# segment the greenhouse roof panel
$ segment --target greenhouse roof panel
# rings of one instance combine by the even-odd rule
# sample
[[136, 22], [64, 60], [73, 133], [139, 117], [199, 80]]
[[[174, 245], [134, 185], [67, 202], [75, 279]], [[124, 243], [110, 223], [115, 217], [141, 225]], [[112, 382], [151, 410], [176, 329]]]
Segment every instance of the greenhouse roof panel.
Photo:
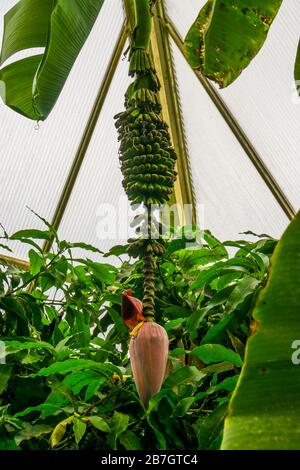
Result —
[[266, 232], [273, 236], [279, 237], [288, 223], [288, 219], [269, 190], [213, 103], [187, 64], [179, 50], [173, 44], [173, 53], [176, 66], [178, 85], [192, 171], [194, 185], [198, 207], [197, 213], [203, 227], [202, 216], [204, 219], [204, 227], [211, 229], [220, 239], [228, 239], [237, 237], [238, 233], [245, 231], [250, 227], [259, 233]]
[[[224, 102], [237, 125], [245, 134], [252, 147], [273, 179], [291, 215], [300, 204], [300, 196], [298, 185], [300, 174], [298, 127], [300, 116], [300, 102], [293, 80], [294, 61], [299, 37], [299, 10], [297, 1], [293, 0], [287, 3], [283, 2], [282, 6], [270, 30], [269, 35], [263, 48], [241, 75], [230, 87], [220, 90], [213, 85], [220, 99]], [[175, 0], [167, 0], [168, 16], [183, 39], [205, 1], [194, 2], [189, 0], [183, 3]], [[186, 122], [187, 134], [195, 134], [196, 130], [191, 123]], [[188, 137], [189, 146], [195, 146], [194, 137]], [[198, 189], [198, 200], [205, 198]], [[193, 95], [196, 96], [196, 84]], [[216, 135], [216, 142], [221, 137]], [[194, 119], [194, 127], [198, 121]], [[185, 75], [189, 72], [186, 67]], [[240, 164], [236, 161], [237, 169]], [[260, 203], [256, 201], [259, 207]]]
[[[25, 227], [40, 227], [40, 221], [25, 207], [28, 206], [51, 222], [55, 212], [71, 167], [100, 87], [117, 40], [124, 22], [124, 13], [120, 0], [105, 2], [102, 12], [97, 21], [73, 68], [64, 88], [49, 118], [37, 126], [34, 122], [21, 116], [2, 105], [0, 116], [2, 157], [1, 158], [1, 187], [0, 214], [1, 222], [9, 233]], [[2, 19], [4, 14], [16, 1], [5, 1], [0, 4], [0, 15]], [[15, 256], [24, 257], [27, 251], [24, 246], [16, 246]], [[0, 36], [2, 36], [3, 21], [0, 21]], [[72, 231], [67, 231], [66, 236], [72, 237]], [[111, 113], [107, 119], [111, 120]], [[99, 154], [103, 153], [99, 147]], [[112, 21], [107, 21], [108, 16]], [[117, 150], [115, 156], [117, 162]]]
[[258, 151], [275, 178], [295, 208], [300, 206], [299, 180], [300, 176], [300, 146], [299, 133], [300, 111], [300, 100], [296, 90], [293, 78], [295, 59], [299, 37], [300, 10], [298, 0], [291, 0], [288, 2], [284, 2], [272, 26], [267, 40], [263, 48], [253, 61], [232, 86], [220, 91], [221, 95]]
[[[60, 236], [72, 241], [83, 240], [105, 251], [115, 244], [127, 241], [126, 228], [130, 220], [130, 217], [124, 219], [124, 212], [127, 207], [127, 199], [122, 186], [122, 176], [118, 159], [118, 147], [117, 134], [114, 124], [114, 116], [124, 108], [124, 89], [130, 82], [128, 75], [128, 61], [121, 61], [118, 66], [99, 119], [92, 139], [64, 215], [60, 228]], [[124, 221], [125, 223], [125, 237], [124, 234]], [[123, 228], [119, 225], [123, 222]]]

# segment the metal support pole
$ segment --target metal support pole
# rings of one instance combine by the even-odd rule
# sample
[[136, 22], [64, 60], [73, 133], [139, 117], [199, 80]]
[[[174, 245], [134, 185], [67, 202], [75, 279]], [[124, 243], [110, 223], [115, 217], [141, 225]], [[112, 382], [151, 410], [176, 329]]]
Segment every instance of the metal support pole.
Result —
[[189, 222], [196, 223], [196, 207], [194, 193], [192, 183], [192, 178], [184, 130], [176, 77], [168, 33], [159, 19], [160, 18], [165, 18], [165, 11], [163, 1], [159, 1], [155, 4], [154, 11], [154, 27], [151, 39], [152, 49], [155, 64], [159, 78], [162, 84], [161, 101], [164, 118], [169, 123], [171, 135], [174, 147], [177, 154], [177, 167], [178, 175], [174, 189], [176, 201], [183, 209], [185, 205], [190, 205], [192, 209], [192, 221], [187, 221], [181, 220], [182, 224]]
[[29, 262], [26, 261], [21, 259], [1, 254], [0, 255], [0, 261], [3, 260], [6, 264], [13, 265], [17, 266], [27, 271], [29, 270]]

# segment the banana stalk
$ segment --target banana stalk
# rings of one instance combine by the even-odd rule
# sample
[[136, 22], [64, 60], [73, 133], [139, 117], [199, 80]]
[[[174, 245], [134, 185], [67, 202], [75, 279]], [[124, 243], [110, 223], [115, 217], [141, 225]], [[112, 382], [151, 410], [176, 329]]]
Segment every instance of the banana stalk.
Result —
[[150, 8], [150, 4], [149, 0], [135, 0], [134, 2], [135, 16], [136, 22], [133, 34], [132, 49], [139, 48], [148, 51], [150, 44], [150, 39], [152, 24], [151, 12]]
[[[134, 378], [139, 395], [146, 407], [153, 394], [159, 391], [165, 374], [168, 352], [168, 336], [163, 327], [155, 323], [155, 268], [158, 257], [164, 254], [164, 242], [160, 236], [154, 239], [152, 235], [155, 224], [152, 218], [151, 206], [163, 204], [168, 201], [172, 193], [176, 174], [175, 170], [176, 154], [172, 146], [167, 124], [162, 119], [159, 98], [160, 84], [149, 51], [151, 27], [151, 0], [134, 0], [136, 21], [131, 43], [129, 73], [134, 79], [125, 94], [125, 110], [114, 117], [120, 143], [119, 156], [123, 178], [123, 186], [132, 204], [144, 204], [146, 214], [144, 226], [138, 228], [146, 237], [127, 241], [129, 245], [128, 252], [130, 256], [143, 258], [144, 290], [142, 305], [127, 294], [126, 301], [122, 303], [122, 317], [127, 326], [133, 330], [129, 348], [131, 364]], [[127, 302], [131, 305], [131, 311]]]

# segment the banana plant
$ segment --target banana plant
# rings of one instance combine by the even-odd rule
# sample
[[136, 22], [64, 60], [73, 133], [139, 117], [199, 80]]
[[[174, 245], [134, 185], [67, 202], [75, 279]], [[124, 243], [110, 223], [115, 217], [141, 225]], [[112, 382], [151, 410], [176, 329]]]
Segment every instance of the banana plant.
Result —
[[[251, 62], [263, 47], [271, 26], [282, 4], [282, 0], [229, 0], [225, 2], [221, 0], [208, 0], [201, 9], [185, 38], [184, 43], [185, 56], [192, 68], [200, 71], [208, 78], [214, 81], [223, 89], [236, 80], [243, 71]], [[294, 77], [298, 93], [300, 94], [300, 43], [299, 41], [294, 70]]]
[[[138, 392], [145, 406], [148, 406], [150, 398], [160, 390], [166, 370], [168, 351], [168, 336], [164, 328], [155, 322], [156, 314], [155, 309], [156, 271], [159, 261], [165, 252], [165, 242], [160, 232], [160, 222], [153, 217], [153, 205], [159, 206], [167, 202], [172, 194], [176, 174], [175, 170], [176, 154], [172, 145], [167, 123], [162, 119], [159, 98], [160, 85], [150, 52], [150, 42], [152, 23], [152, 3], [147, 0], [134, 0], [135, 24], [131, 38], [129, 75], [134, 78], [125, 93], [125, 110], [115, 116], [120, 142], [119, 155], [123, 177], [123, 186], [128, 197], [133, 205], [144, 204], [144, 213], [139, 215], [140, 223], [136, 230], [137, 238], [128, 240], [128, 254], [143, 259], [143, 276], [144, 292], [140, 314], [141, 320], [131, 332], [130, 351], [131, 364]], [[139, 301], [135, 298], [134, 305]]]
[[45, 120], [55, 104], [59, 95], [62, 90], [75, 61], [89, 34], [97, 18], [103, 4], [105, 0], [20, 0], [13, 8], [6, 13], [4, 20], [4, 31], [0, 61], [0, 65], [4, 64], [8, 59], [18, 52], [27, 50], [31, 48], [44, 48], [43, 54], [33, 55], [14, 62], [0, 69], [0, 94], [5, 104], [19, 113], [33, 120]]
[[227, 0], [208, 0], [202, 9], [188, 32], [184, 42], [186, 56], [192, 68], [201, 70], [206, 77], [218, 83], [221, 88], [225, 87], [232, 83], [250, 63], [262, 47], [267, 37], [270, 27], [280, 8], [283, 0]]
[[252, 335], [248, 341], [243, 369], [229, 407], [229, 413], [226, 417], [222, 449], [281, 450], [300, 450], [300, 432], [299, 424], [300, 416], [300, 376], [299, 372], [300, 334], [299, 308], [300, 302], [300, 211], [287, 229], [277, 246], [271, 260], [271, 269], [267, 284], [260, 294], [254, 312], [254, 321], [252, 329]]
[[[82, 47], [95, 23], [105, 0], [20, 0], [4, 17], [4, 31], [0, 61], [0, 95], [6, 105], [28, 118], [35, 120], [45, 120], [54, 106]], [[283, 0], [208, 0], [200, 12], [188, 33], [184, 41], [186, 57], [192, 68], [201, 70], [204, 75], [224, 88], [232, 83], [249, 64], [264, 44], [271, 25], [281, 6]], [[5, 62], [16, 53], [35, 47], [45, 48], [43, 54], [29, 56], [5, 66]], [[300, 78], [300, 52], [295, 63], [295, 79], [298, 86]], [[129, 9], [134, 10], [134, 1], [128, 0]], [[144, 24], [142, 34], [147, 35], [147, 24]], [[157, 1], [149, 0], [150, 6]]]

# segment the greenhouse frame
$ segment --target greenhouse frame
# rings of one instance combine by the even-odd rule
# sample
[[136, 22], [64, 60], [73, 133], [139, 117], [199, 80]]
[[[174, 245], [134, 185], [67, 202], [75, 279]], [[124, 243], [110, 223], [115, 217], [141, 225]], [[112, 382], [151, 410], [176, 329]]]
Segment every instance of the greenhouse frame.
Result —
[[299, 33], [300, 9], [297, 0], [34, 0], [2, 0], [0, 7], [0, 97], [1, 151], [0, 256], [0, 452], [8, 450], [38, 451], [83, 450], [102, 452], [194, 452], [198, 464], [203, 450], [300, 450], [299, 402], [300, 324], [298, 317], [300, 301], [300, 171], [298, 126], [300, 110], [300, 60]]

